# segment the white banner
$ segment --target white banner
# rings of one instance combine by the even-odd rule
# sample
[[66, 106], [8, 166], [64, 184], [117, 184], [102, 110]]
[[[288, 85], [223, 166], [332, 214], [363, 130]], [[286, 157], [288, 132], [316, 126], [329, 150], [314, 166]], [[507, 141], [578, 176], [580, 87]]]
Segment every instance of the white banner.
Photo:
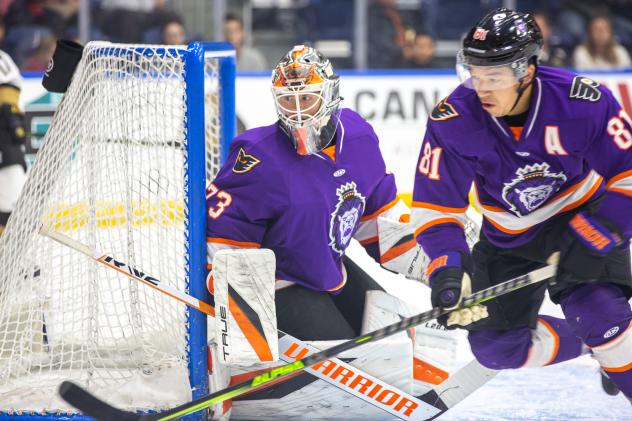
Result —
[[[450, 72], [409, 72], [378, 72], [346, 73], [342, 75], [341, 94], [344, 99], [344, 106], [355, 110], [371, 123], [379, 137], [382, 151], [388, 168], [395, 174], [398, 187], [401, 193], [408, 193], [412, 191], [415, 168], [428, 114], [439, 100], [448, 95], [457, 85], [456, 76]], [[272, 124], [276, 119], [270, 88], [270, 76], [238, 76], [236, 86], [236, 97], [237, 115], [247, 128]], [[59, 95], [47, 94], [41, 85], [41, 79], [29, 77], [25, 82], [22, 101], [31, 125], [31, 132], [35, 134], [29, 151], [36, 150], [59, 100]], [[632, 85], [632, 72], [587, 73], [586, 75], [607, 86], [612, 90], [628, 113], [632, 115], [632, 97], [629, 90]]]

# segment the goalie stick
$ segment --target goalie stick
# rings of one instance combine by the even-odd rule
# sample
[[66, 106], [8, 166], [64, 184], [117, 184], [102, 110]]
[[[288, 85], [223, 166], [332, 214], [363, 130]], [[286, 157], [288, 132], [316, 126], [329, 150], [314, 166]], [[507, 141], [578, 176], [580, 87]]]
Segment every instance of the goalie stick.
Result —
[[[372, 386], [352, 387], [344, 381], [339, 381], [307, 366], [305, 371], [349, 394], [353, 395], [403, 420], [419, 421], [436, 417], [453, 405], [446, 406], [438, 397], [439, 392], [436, 387], [427, 393], [436, 392], [427, 396], [415, 397], [367, 373], [336, 358], [328, 358], [330, 366], [339, 367], [348, 374], [352, 373], [359, 379], [359, 384]], [[42, 227], [40, 233], [90, 257], [100, 263], [125, 275], [130, 278], [143, 283], [163, 293], [205, 313], [211, 317], [215, 317], [215, 312], [212, 306], [166, 284], [138, 269], [107, 255], [93, 252], [89, 247], [65, 235]], [[450, 389], [466, 390], [454, 404], [463, 399], [492, 377], [482, 375], [475, 378], [468, 376], [474, 380], [468, 385], [462, 385], [448, 379], [441, 384], [451, 385]], [[321, 351], [320, 350], [297, 339], [286, 333], [279, 331], [280, 338], [284, 340], [285, 348], [298, 345], [305, 350], [310, 349], [310, 354]], [[386, 406], [378, 397], [377, 392], [399, 397], [396, 402]], [[473, 368], [467, 368], [454, 373], [458, 378], [463, 376], [462, 372], [471, 372]], [[287, 363], [292, 363], [295, 359], [281, 354], [281, 359]], [[329, 366], [324, 370], [329, 372]], [[82, 407], [72, 404], [80, 409]]]
[[[366, 343], [378, 340], [451, 312], [440, 308], [434, 308], [417, 315], [342, 343], [290, 363], [274, 368], [256, 376], [252, 379], [239, 383], [159, 414], [139, 414], [120, 410], [104, 402], [74, 383], [65, 381], [60, 385], [59, 391], [62, 398], [86, 414], [104, 420], [170, 420], [185, 416], [246, 393], [275, 383], [279, 380], [305, 368], [334, 357], [340, 353]], [[556, 266], [552, 264], [475, 293], [463, 299], [459, 308], [471, 307], [515, 290], [544, 280], [554, 276]], [[147, 282], [144, 277], [140, 277], [121, 271], [125, 274], [146, 283], [155, 288], [159, 282]], [[94, 258], [91, 251], [84, 245], [72, 240], [84, 253]], [[42, 234], [55, 238], [58, 234], [42, 229]], [[176, 295], [170, 294], [180, 301], [184, 300]]]

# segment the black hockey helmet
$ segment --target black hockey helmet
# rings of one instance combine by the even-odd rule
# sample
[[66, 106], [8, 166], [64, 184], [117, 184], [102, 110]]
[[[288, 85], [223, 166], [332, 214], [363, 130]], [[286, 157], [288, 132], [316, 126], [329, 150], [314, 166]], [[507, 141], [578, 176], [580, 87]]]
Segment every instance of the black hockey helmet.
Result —
[[490, 12], [472, 27], [463, 41], [463, 53], [470, 65], [491, 66], [509, 64], [521, 59], [531, 60], [538, 58], [543, 44], [543, 38], [539, 27], [531, 15], [504, 8], [499, 8]]
[[475, 24], [469, 31], [463, 41], [463, 47], [457, 56], [457, 72], [462, 82], [468, 80], [471, 66], [499, 67], [510, 66], [519, 82], [526, 74], [527, 68], [530, 63], [536, 64], [542, 48], [543, 42], [541, 31], [534, 19], [530, 14], [519, 12], [504, 8], [497, 8], [488, 13]]

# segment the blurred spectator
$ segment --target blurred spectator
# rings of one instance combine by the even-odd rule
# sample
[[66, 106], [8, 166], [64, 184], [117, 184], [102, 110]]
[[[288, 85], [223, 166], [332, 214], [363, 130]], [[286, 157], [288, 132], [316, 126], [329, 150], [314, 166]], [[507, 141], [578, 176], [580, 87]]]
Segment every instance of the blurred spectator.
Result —
[[[161, 28], [167, 23], [173, 21], [182, 21], [181, 17], [174, 11], [168, 8], [165, 0], [101, 0], [101, 16], [97, 23], [105, 34], [114, 42], [150, 42], [154, 38], [159, 38]], [[149, 37], [145, 36], [147, 32], [151, 33]]]
[[51, 37], [47, 37], [42, 39], [37, 48], [27, 57], [25, 63], [21, 66], [21, 70], [26, 71], [45, 71], [52, 57], [56, 47], [56, 39]]
[[630, 56], [627, 51], [615, 40], [611, 21], [605, 16], [597, 16], [592, 18], [588, 24], [587, 32], [588, 36], [586, 42], [575, 49], [573, 56], [574, 66], [578, 69], [619, 69], [631, 66]]
[[404, 57], [403, 51], [405, 44], [405, 29], [403, 20], [401, 15], [396, 8], [396, 0], [374, 0], [369, 8], [368, 15], [369, 38], [368, 41], [368, 65], [372, 68], [392, 68], [400, 66]]
[[6, 28], [4, 20], [4, 19], [1, 14], [0, 17], [0, 49], [4, 49], [5, 45], [6, 33]]
[[236, 48], [237, 65], [237, 69], [243, 71], [256, 71], [269, 70], [266, 60], [261, 52], [251, 47], [245, 45], [245, 33], [242, 22], [236, 15], [228, 14], [225, 19], [224, 26], [224, 33], [226, 41], [232, 44]]
[[564, 67], [568, 65], [568, 56], [565, 50], [559, 46], [551, 44], [551, 29], [548, 18], [543, 12], [537, 12], [533, 13], [533, 17], [542, 32], [543, 44], [542, 50], [539, 61], [541, 64], [556, 67]]
[[78, 23], [78, 13], [80, 5], [80, 0], [14, 0], [10, 5], [5, 18], [5, 23], [9, 32], [15, 27], [24, 25], [35, 26], [39, 26], [47, 28], [57, 37], [63, 36], [65, 32], [72, 27], [76, 27]]
[[441, 67], [435, 58], [434, 53], [434, 39], [429, 34], [421, 32], [416, 34], [413, 40], [411, 53], [409, 59], [405, 61], [405, 67], [412, 68], [436, 68]]
[[0, 50], [0, 61], [4, 70], [0, 73], [0, 234], [1, 236], [10, 215], [14, 208], [21, 190], [26, 179], [26, 166], [24, 148], [27, 133], [24, 115], [19, 108], [19, 102], [23, 81], [19, 71], [9, 55]]
[[161, 43], [168, 45], [182, 45], [186, 44], [186, 31], [183, 25], [180, 21], [173, 20], [168, 22], [162, 27], [161, 32]]

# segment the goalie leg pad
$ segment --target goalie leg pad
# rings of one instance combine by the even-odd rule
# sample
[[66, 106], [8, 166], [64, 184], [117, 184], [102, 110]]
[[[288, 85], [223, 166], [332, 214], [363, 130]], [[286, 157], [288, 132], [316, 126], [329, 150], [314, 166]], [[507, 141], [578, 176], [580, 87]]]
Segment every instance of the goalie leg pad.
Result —
[[[220, 348], [216, 342], [212, 341], [209, 345], [208, 351], [209, 371], [209, 387], [212, 393], [226, 388], [230, 385], [231, 375], [231, 367], [227, 365], [221, 364], [219, 358]], [[211, 407], [211, 415], [210, 419], [214, 420], [225, 421], [229, 420], [232, 408], [232, 401], [228, 401], [222, 402]]]
[[422, 281], [427, 284], [425, 277], [425, 269], [429, 262], [429, 258], [417, 243], [416, 240], [413, 227], [411, 223], [397, 221], [389, 218], [380, 216], [377, 221], [380, 255], [380, 263], [386, 269], [398, 273], [404, 274], [406, 278]]
[[219, 361], [223, 364], [240, 364], [245, 365], [261, 362], [269, 362], [278, 360], [278, 343], [275, 302], [275, 254], [269, 249], [239, 249], [237, 250], [221, 250], [216, 253], [213, 259], [214, 296], [216, 316], [215, 332], [219, 348]]

